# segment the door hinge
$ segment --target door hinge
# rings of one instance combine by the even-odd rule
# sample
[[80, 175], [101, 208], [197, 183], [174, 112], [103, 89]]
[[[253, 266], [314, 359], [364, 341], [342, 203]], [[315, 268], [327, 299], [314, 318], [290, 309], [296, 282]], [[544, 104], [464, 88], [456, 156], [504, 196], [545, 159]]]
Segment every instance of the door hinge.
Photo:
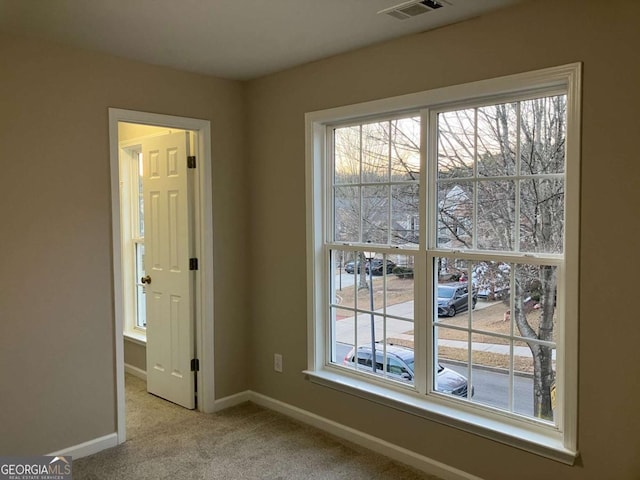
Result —
[[199, 371], [199, 359], [195, 359], [195, 358], [191, 360], [191, 370], [192, 372], [196, 372]]
[[196, 168], [196, 156], [187, 156], [187, 168], [192, 169]]
[[193, 271], [194, 270], [198, 270], [198, 259], [196, 258], [190, 258], [189, 261], [189, 270]]

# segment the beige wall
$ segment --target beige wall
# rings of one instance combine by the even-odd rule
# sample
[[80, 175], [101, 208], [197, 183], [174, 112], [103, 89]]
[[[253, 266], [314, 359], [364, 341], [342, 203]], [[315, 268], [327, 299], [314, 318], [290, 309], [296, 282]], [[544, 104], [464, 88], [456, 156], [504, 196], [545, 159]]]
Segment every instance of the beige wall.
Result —
[[[640, 71], [640, 3], [635, 0], [605, 2], [586, 0], [537, 0], [424, 34], [412, 36], [321, 61], [250, 82], [246, 93], [250, 144], [252, 271], [264, 272], [253, 287], [251, 387], [258, 392], [311, 411], [487, 479], [636, 479], [640, 477], [640, 415], [638, 411], [640, 348], [636, 297], [624, 291], [633, 291], [640, 262], [637, 251], [640, 164], [637, 160]], [[582, 455], [574, 468], [447, 427], [395, 411], [307, 382], [301, 372], [306, 366], [305, 176], [304, 117], [305, 112], [573, 62], [584, 62], [580, 304], [579, 445]], [[274, 351], [284, 354], [285, 373], [276, 374], [271, 366]]]
[[[246, 352], [247, 316], [244, 282], [248, 217], [243, 129], [243, 86], [239, 83], [176, 71], [0, 34], [0, 219], [0, 451], [1, 455], [45, 453], [81, 443], [115, 431], [114, 335], [108, 106], [211, 120], [212, 125], [215, 297], [216, 397], [222, 397], [248, 389], [246, 356], [235, 352]], [[226, 369], [221, 359], [234, 357], [234, 370]]]
[[146, 372], [146, 346], [134, 341], [124, 338], [124, 361], [125, 365], [131, 366]]

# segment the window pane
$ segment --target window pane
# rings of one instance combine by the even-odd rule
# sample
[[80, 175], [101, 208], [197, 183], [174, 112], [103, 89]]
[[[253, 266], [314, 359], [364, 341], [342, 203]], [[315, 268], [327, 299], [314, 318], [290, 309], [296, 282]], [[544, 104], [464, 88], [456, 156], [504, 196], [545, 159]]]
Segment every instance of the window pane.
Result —
[[523, 180], [520, 184], [520, 250], [528, 252], [553, 253], [562, 253], [564, 238], [564, 183], [563, 179], [544, 178], [540, 179]]
[[419, 242], [420, 226], [419, 219], [419, 185], [415, 184], [405, 184], [391, 186], [391, 206], [392, 210], [391, 227], [391, 243], [399, 245], [417, 245]]
[[[434, 336], [437, 348], [435, 360], [441, 365], [468, 377], [473, 394], [472, 401], [529, 417], [553, 421], [550, 399], [555, 386], [556, 313], [555, 304], [557, 267], [548, 265], [513, 264], [487, 261], [470, 262], [453, 258], [441, 257], [433, 260], [438, 270], [437, 299], [437, 316], [434, 323]], [[441, 385], [438, 391], [449, 393]], [[471, 371], [467, 370], [470, 357]], [[534, 390], [533, 384], [540, 385]]]
[[533, 383], [534, 365], [531, 350], [527, 343], [518, 341], [514, 342], [514, 357], [513, 361], [514, 381], [513, 385], [514, 389], [513, 404], [513, 408], [514, 412], [527, 416], [532, 417], [534, 413], [533, 401], [534, 397]]
[[387, 244], [389, 235], [389, 185], [378, 185], [376, 186], [364, 186], [362, 189], [363, 193], [362, 204], [362, 240], [366, 242], [370, 241], [374, 243]]
[[441, 183], [438, 187], [438, 230], [437, 243], [438, 247], [455, 249], [466, 248], [472, 248], [473, 236], [473, 184], [470, 182], [450, 183]]
[[503, 262], [485, 261], [475, 262], [473, 269], [473, 282], [476, 289], [479, 301], [494, 304], [501, 302], [508, 308], [510, 285], [510, 273], [512, 269], [511, 265]]
[[[366, 283], [360, 283], [360, 287], [358, 290], [358, 308], [363, 310], [372, 311], [382, 310], [384, 306], [384, 279], [378, 275], [373, 275], [370, 271], [371, 262], [365, 260], [364, 267], [366, 278]], [[374, 263], [373, 270], [377, 271], [378, 268], [383, 268], [380, 259]]]
[[517, 104], [500, 104], [479, 108], [477, 113], [478, 131], [478, 175], [485, 176], [506, 176], [515, 174], [515, 163], [517, 144]]
[[146, 275], [144, 268], [144, 244], [140, 243], [135, 243], [135, 255], [136, 259], [135, 272], [136, 278], [135, 282], [136, 288], [136, 327], [146, 328], [146, 288], [145, 284], [142, 284], [140, 280]]
[[140, 239], [144, 237], [144, 205], [143, 182], [143, 160], [142, 153], [140, 152], [138, 153], [137, 172], [137, 217], [138, 221], [137, 228], [138, 230], [137, 235]]
[[[405, 255], [387, 255], [386, 278], [386, 313], [413, 322], [414, 318], [414, 281], [413, 270], [415, 260], [413, 256]], [[406, 329], [412, 330], [414, 326], [400, 325], [397, 333], [407, 334]]]
[[389, 182], [390, 154], [389, 129], [389, 122], [385, 122], [366, 124], [362, 126], [362, 176], [363, 182]]
[[475, 109], [470, 109], [439, 113], [438, 118], [438, 178], [457, 178], [473, 176], [473, 172], [475, 160]]
[[357, 242], [361, 241], [360, 232], [361, 219], [360, 210], [360, 187], [348, 186], [350, 187], [336, 187], [334, 190], [334, 209], [335, 213], [334, 222], [334, 237], [335, 241], [340, 241]]
[[[465, 280], [468, 276], [468, 262], [465, 260], [445, 257], [437, 258], [437, 265], [436, 265], [438, 277], [438, 284], [446, 284], [457, 285], [460, 280]], [[446, 296], [452, 296], [451, 292]]]
[[[332, 336], [331, 361], [407, 384], [413, 382], [414, 298], [413, 256], [377, 254], [371, 259], [366, 259], [364, 253], [346, 250], [333, 250], [331, 254], [332, 273], [331, 320]], [[370, 355], [374, 349], [381, 368], [373, 368]], [[357, 366], [354, 358], [356, 351], [362, 361]], [[374, 340], [372, 345], [372, 327], [375, 332]], [[394, 371], [388, 371], [392, 364]]]
[[334, 129], [333, 176], [334, 241], [351, 242], [372, 242], [378, 245], [416, 243], [418, 238], [420, 155], [420, 117], [408, 117]]
[[[511, 252], [562, 253], [564, 237], [564, 174], [566, 123], [566, 95], [554, 97], [546, 97], [514, 103], [491, 105], [479, 108], [440, 113], [438, 117], [438, 248], [461, 248]], [[515, 176], [518, 171], [524, 176], [537, 176], [527, 180], [518, 181]], [[483, 180], [483, 177], [505, 177], [514, 176], [512, 181], [501, 179]], [[451, 179], [470, 178], [464, 182]]]
[[359, 268], [361, 264], [358, 252], [338, 250], [332, 250], [330, 254], [331, 275], [332, 279], [330, 305], [331, 303], [331, 353], [330, 360], [335, 363], [349, 365], [348, 354], [356, 343], [360, 341], [357, 337], [357, 330], [356, 326], [357, 314], [356, 294], [361, 284], [366, 285], [366, 277], [363, 269], [360, 275]]
[[477, 248], [483, 250], [490, 250], [513, 251], [514, 247], [515, 190], [515, 182], [509, 181], [483, 181], [478, 183], [478, 203]]
[[[557, 334], [555, 312], [555, 305], [557, 286], [557, 268], [553, 266], [541, 265], [515, 265], [514, 280], [515, 291], [511, 303], [511, 313], [515, 334], [525, 338], [525, 343], [532, 352], [531, 367], [534, 383], [539, 385], [534, 391], [532, 417], [553, 420], [550, 404], [550, 396], [555, 384], [555, 343]], [[550, 342], [550, 346], [539, 344], [538, 341]], [[534, 340], [527, 342], [526, 338]]]
[[[512, 335], [509, 308], [508, 298], [504, 301], [496, 300], [491, 301], [479, 299], [475, 308], [471, 314], [471, 325], [474, 331], [480, 332], [487, 335], [493, 334]], [[501, 340], [497, 343], [503, 343]], [[509, 341], [505, 340], [506, 344]]]
[[435, 336], [437, 357], [434, 363], [434, 382], [433, 389], [438, 392], [466, 399], [469, 392], [468, 371], [468, 355], [469, 355], [467, 334], [456, 330], [440, 327], [435, 329]]
[[[368, 313], [362, 313], [357, 316], [357, 322], [358, 350], [371, 355], [372, 350], [376, 350], [376, 355], [383, 349], [376, 342], [384, 342], [383, 317], [379, 315]], [[372, 373], [373, 367], [369, 362], [367, 372]], [[374, 336], [374, 338], [372, 342], [372, 332]]]
[[331, 361], [335, 363], [349, 365], [348, 360], [348, 354], [352, 349], [356, 341], [356, 337], [355, 318], [354, 311], [335, 307], [331, 307], [331, 323], [332, 337], [333, 341], [331, 347]]
[[419, 181], [420, 169], [420, 117], [410, 117], [412, 118], [397, 119], [389, 122], [391, 145], [390, 157], [391, 165], [391, 181]]
[[[553, 422], [554, 416], [552, 398], [555, 388], [556, 371], [555, 367], [556, 349], [554, 348], [533, 343], [521, 342], [514, 342], [514, 411], [523, 415]], [[544, 388], [539, 390], [534, 388], [535, 372], [534, 356], [531, 351], [535, 351], [537, 356], [548, 358], [548, 368], [545, 374]]]
[[523, 175], [534, 174], [551, 174], [564, 172], [566, 140], [566, 95], [540, 98], [521, 102], [520, 107], [521, 112], [520, 119], [521, 123], [520, 134], [520, 170]]
[[511, 381], [510, 368], [511, 348], [510, 341], [497, 337], [473, 334], [472, 339], [472, 381], [474, 389], [474, 402], [510, 411], [512, 403], [511, 398]]
[[352, 184], [360, 182], [360, 126], [351, 126], [353, 127], [336, 128], [334, 131], [334, 145], [335, 155], [334, 180], [336, 184], [343, 184], [348, 183]]
[[378, 361], [377, 366], [378, 370], [378, 374], [382, 374], [387, 379], [399, 382], [413, 384], [414, 382], [414, 350], [412, 346], [390, 342], [380, 342], [376, 344]]
[[[455, 262], [449, 259], [440, 259], [448, 262], [445, 263], [450, 266], [441, 270], [439, 275], [439, 279], [434, 297], [437, 298], [437, 315], [441, 318], [452, 318], [457, 316], [464, 312], [475, 309], [477, 302], [477, 293], [473, 287], [470, 291], [469, 282], [466, 280], [467, 272], [466, 262]], [[468, 321], [468, 315], [462, 315], [464, 323]], [[445, 262], [440, 262], [443, 266]], [[452, 264], [457, 263], [457, 266]]]
[[337, 305], [351, 308], [355, 308], [355, 292], [360, 282], [365, 283], [367, 278], [363, 275], [359, 275], [359, 270], [360, 262], [356, 252], [336, 250], [337, 251], [331, 251], [332, 261], [333, 282], [331, 292], [331, 303]]
[[551, 342], [556, 342], [556, 332], [554, 328], [556, 320], [555, 310], [556, 306], [557, 280], [557, 268], [553, 266], [541, 265], [516, 265], [515, 274], [515, 292], [512, 300], [513, 320], [520, 336], [533, 338]]

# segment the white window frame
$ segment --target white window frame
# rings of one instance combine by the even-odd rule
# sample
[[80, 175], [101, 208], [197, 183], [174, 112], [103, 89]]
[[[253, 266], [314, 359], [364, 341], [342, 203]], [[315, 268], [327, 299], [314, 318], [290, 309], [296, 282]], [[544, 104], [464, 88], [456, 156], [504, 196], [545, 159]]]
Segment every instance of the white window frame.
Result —
[[[510, 445], [567, 464], [573, 464], [578, 454], [577, 433], [579, 229], [581, 63], [567, 65], [348, 106], [307, 113], [305, 117], [306, 129], [307, 255], [308, 289], [308, 367], [305, 373], [311, 381], [397, 409]], [[430, 126], [430, 111], [477, 102], [499, 101], [506, 96], [544, 95], [558, 89], [567, 94], [567, 114], [565, 188], [565, 211], [564, 290], [557, 293], [564, 301], [557, 306], [564, 311], [564, 321], [559, 325], [557, 371], [560, 388], [558, 428], [522, 420], [471, 404], [428, 392], [426, 387], [431, 381], [426, 356], [433, 355], [427, 345], [431, 338], [427, 295], [416, 295], [415, 306], [416, 385], [414, 389], [400, 388], [383, 381], [369, 380], [330, 363], [331, 333], [328, 305], [330, 278], [328, 269], [326, 232], [331, 231], [326, 209], [330, 186], [326, 162], [330, 160], [330, 126], [413, 111], [421, 111], [423, 122], [421, 193], [424, 191], [428, 155], [433, 155], [434, 146], [426, 144]], [[427, 239], [421, 224], [420, 246], [416, 253], [415, 292], [429, 292], [425, 274], [427, 258], [439, 254], [431, 250], [427, 255]], [[426, 195], [421, 195], [421, 212], [428, 212]]]

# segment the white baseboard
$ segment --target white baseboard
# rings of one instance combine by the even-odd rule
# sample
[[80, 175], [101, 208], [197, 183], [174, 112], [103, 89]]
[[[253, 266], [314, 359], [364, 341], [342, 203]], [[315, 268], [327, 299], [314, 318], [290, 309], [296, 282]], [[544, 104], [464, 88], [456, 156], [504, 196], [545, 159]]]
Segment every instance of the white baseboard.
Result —
[[105, 449], [113, 447], [118, 444], [118, 439], [116, 432], [73, 446], [48, 454], [48, 456], [61, 456], [70, 455], [73, 459], [77, 459], [97, 453]]
[[344, 439], [384, 455], [392, 459], [420, 470], [432, 475], [436, 475], [444, 480], [482, 480], [481, 478], [401, 447], [383, 440], [304, 410], [255, 392], [249, 391], [248, 400], [264, 407], [278, 412]]
[[136, 377], [146, 381], [147, 377], [147, 375], [146, 371], [134, 366], [125, 363], [124, 366], [125, 373], [128, 373]]
[[215, 412], [246, 402], [251, 400], [252, 391], [245, 391], [214, 401], [214, 412]]

